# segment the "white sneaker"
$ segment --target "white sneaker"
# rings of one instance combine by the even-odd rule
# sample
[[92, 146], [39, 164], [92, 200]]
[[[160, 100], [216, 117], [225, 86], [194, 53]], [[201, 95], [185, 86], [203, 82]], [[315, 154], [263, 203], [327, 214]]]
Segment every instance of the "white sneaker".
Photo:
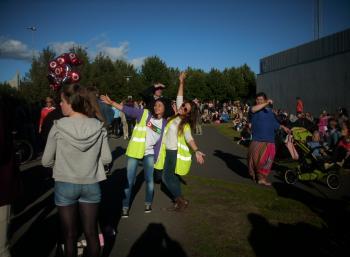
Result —
[[128, 218], [129, 216], [129, 208], [123, 207], [122, 212], [121, 218]]
[[151, 205], [152, 204], [145, 204], [145, 208], [144, 212], [147, 213], [151, 213], [152, 210]]

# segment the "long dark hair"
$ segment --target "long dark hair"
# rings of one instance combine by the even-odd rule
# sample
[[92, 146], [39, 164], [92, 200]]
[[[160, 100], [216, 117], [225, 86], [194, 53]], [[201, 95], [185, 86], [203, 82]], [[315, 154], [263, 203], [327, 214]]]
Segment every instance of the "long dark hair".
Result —
[[85, 87], [81, 86], [78, 84], [69, 84], [71, 85], [66, 85], [63, 87], [62, 94], [64, 98], [71, 106], [73, 110], [73, 111], [81, 113], [89, 117], [94, 117], [95, 111], [87, 91]]
[[156, 114], [155, 115], [154, 107], [157, 102], [159, 102], [163, 104], [164, 108], [164, 112], [161, 118], [164, 118], [165, 117], [166, 107], [167, 102], [162, 98], [159, 98], [155, 100], [153, 105], [149, 110], [152, 116], [156, 118], [158, 118]]
[[169, 121], [175, 119], [173, 118], [180, 117], [181, 119], [181, 120], [178, 127], [178, 135], [182, 135], [184, 132], [184, 128], [186, 124], [189, 124], [192, 130], [196, 129], [195, 128], [198, 112], [198, 108], [196, 104], [194, 102], [190, 101], [184, 101], [183, 104], [189, 103], [191, 106], [191, 111], [184, 116], [182, 116], [178, 114], [175, 115], [170, 118]]

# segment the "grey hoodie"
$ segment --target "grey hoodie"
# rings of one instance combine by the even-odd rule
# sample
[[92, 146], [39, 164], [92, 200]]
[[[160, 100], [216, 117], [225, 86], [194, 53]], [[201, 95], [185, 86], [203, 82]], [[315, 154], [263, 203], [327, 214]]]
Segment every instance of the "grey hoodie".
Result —
[[111, 152], [108, 143], [107, 132], [102, 123], [95, 118], [79, 117], [66, 117], [56, 121], [50, 131], [42, 159], [42, 165], [46, 167], [53, 167], [53, 178], [58, 181], [80, 184], [92, 184], [106, 179], [106, 177], [103, 165], [110, 163], [112, 160]]

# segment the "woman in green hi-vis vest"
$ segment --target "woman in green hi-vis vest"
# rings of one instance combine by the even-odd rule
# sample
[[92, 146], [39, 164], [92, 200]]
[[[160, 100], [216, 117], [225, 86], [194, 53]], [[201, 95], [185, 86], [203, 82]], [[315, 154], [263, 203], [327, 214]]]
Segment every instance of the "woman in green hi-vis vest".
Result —
[[111, 105], [125, 113], [125, 115], [136, 119], [136, 123], [126, 151], [127, 161], [127, 184], [124, 190], [125, 197], [123, 199], [122, 218], [126, 218], [129, 216], [130, 200], [133, 187], [136, 177], [138, 164], [142, 159], [144, 171], [144, 176], [146, 184], [145, 201], [145, 213], [150, 213], [153, 200], [154, 188], [153, 174], [154, 170], [154, 163], [158, 160], [163, 134], [165, 128], [166, 122], [164, 118], [165, 107], [165, 103], [162, 98], [156, 100], [152, 109], [139, 109], [116, 103], [107, 96], [101, 96], [101, 100], [107, 104]]
[[[193, 137], [191, 132], [195, 127], [197, 111], [197, 105], [191, 101], [183, 101], [184, 83], [187, 73], [182, 72], [179, 77], [179, 85], [176, 102], [176, 113], [173, 117], [169, 118], [164, 134], [163, 142], [161, 151], [161, 155], [165, 155], [164, 163], [158, 164], [157, 162], [155, 168], [163, 168], [163, 175], [162, 179], [167, 188], [173, 196], [174, 204], [175, 205], [167, 210], [182, 211], [187, 207], [189, 202], [183, 197], [181, 187], [180, 176], [186, 175], [189, 172], [191, 164], [191, 156], [194, 152], [197, 162], [200, 164], [204, 164], [204, 155], [199, 149]], [[162, 160], [161, 156], [158, 160]]]

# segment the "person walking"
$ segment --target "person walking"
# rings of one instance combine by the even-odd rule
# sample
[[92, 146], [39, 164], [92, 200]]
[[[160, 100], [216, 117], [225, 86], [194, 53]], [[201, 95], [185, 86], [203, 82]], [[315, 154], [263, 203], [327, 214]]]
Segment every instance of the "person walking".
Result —
[[204, 164], [204, 155], [199, 149], [190, 131], [195, 129], [197, 110], [197, 105], [192, 101], [184, 101], [183, 98], [184, 88], [186, 73], [182, 72], [179, 77], [179, 85], [176, 102], [176, 114], [169, 118], [167, 125], [165, 129], [160, 158], [154, 167], [158, 169], [163, 169], [163, 175], [162, 180], [165, 185], [172, 195], [172, 200], [174, 201], [174, 205], [167, 210], [176, 211], [182, 211], [188, 206], [189, 201], [184, 198], [181, 188], [180, 176], [183, 176], [189, 173], [191, 165], [192, 153], [194, 153], [197, 161], [200, 164]]
[[271, 171], [271, 169], [275, 155], [275, 134], [278, 129], [281, 128], [285, 130], [285, 132], [290, 133], [290, 130], [286, 127], [279, 124], [272, 109], [273, 100], [267, 98], [265, 93], [261, 92], [256, 95], [256, 105], [252, 106], [249, 110], [252, 134], [252, 141], [250, 144], [248, 151], [248, 165], [249, 173], [253, 179], [259, 184], [269, 186], [272, 184], [266, 179]]
[[144, 174], [144, 178], [146, 182], [145, 203], [145, 213], [150, 213], [152, 209], [152, 205], [154, 192], [154, 179], [153, 181], [154, 164], [158, 158], [161, 145], [161, 141], [167, 120], [163, 118], [165, 110], [165, 102], [161, 98], [156, 100], [152, 109], [139, 109], [134, 107], [130, 107], [126, 105], [119, 104], [113, 101], [107, 96], [101, 96], [101, 100], [105, 103], [114, 107], [123, 112], [127, 116], [136, 119], [136, 124], [126, 151], [127, 161], [127, 185], [124, 190], [125, 196], [122, 202], [122, 218], [127, 218], [129, 214], [131, 193], [135, 182], [138, 164], [141, 159], [143, 162]]
[[95, 111], [88, 95], [87, 89], [77, 84], [64, 86], [61, 95], [61, 105], [62, 112], [65, 117], [55, 121], [49, 133], [46, 145], [42, 159], [42, 165], [46, 167], [53, 167], [53, 177], [55, 181], [54, 190], [55, 203], [57, 207], [64, 239], [64, 248], [65, 256], [77, 256], [78, 218], [79, 214], [82, 222], [83, 231], [87, 241], [87, 256], [99, 256], [100, 252], [100, 245], [98, 233], [98, 225], [97, 220], [99, 204], [101, 197], [101, 191], [99, 182], [106, 179], [104, 165], [109, 164], [112, 160], [111, 152], [108, 145], [107, 132], [102, 123], [95, 118]]
[[46, 117], [51, 111], [55, 110], [54, 103], [54, 101], [52, 97], [48, 96], [45, 101], [46, 105], [45, 107], [41, 109], [40, 117], [39, 122], [39, 135], [41, 132], [43, 123]]
[[112, 107], [112, 109], [114, 113], [114, 118], [112, 122], [112, 133], [115, 137], [119, 138], [121, 133], [120, 132], [120, 126], [121, 128], [120, 123], [121, 125], [120, 111], [114, 107]]

